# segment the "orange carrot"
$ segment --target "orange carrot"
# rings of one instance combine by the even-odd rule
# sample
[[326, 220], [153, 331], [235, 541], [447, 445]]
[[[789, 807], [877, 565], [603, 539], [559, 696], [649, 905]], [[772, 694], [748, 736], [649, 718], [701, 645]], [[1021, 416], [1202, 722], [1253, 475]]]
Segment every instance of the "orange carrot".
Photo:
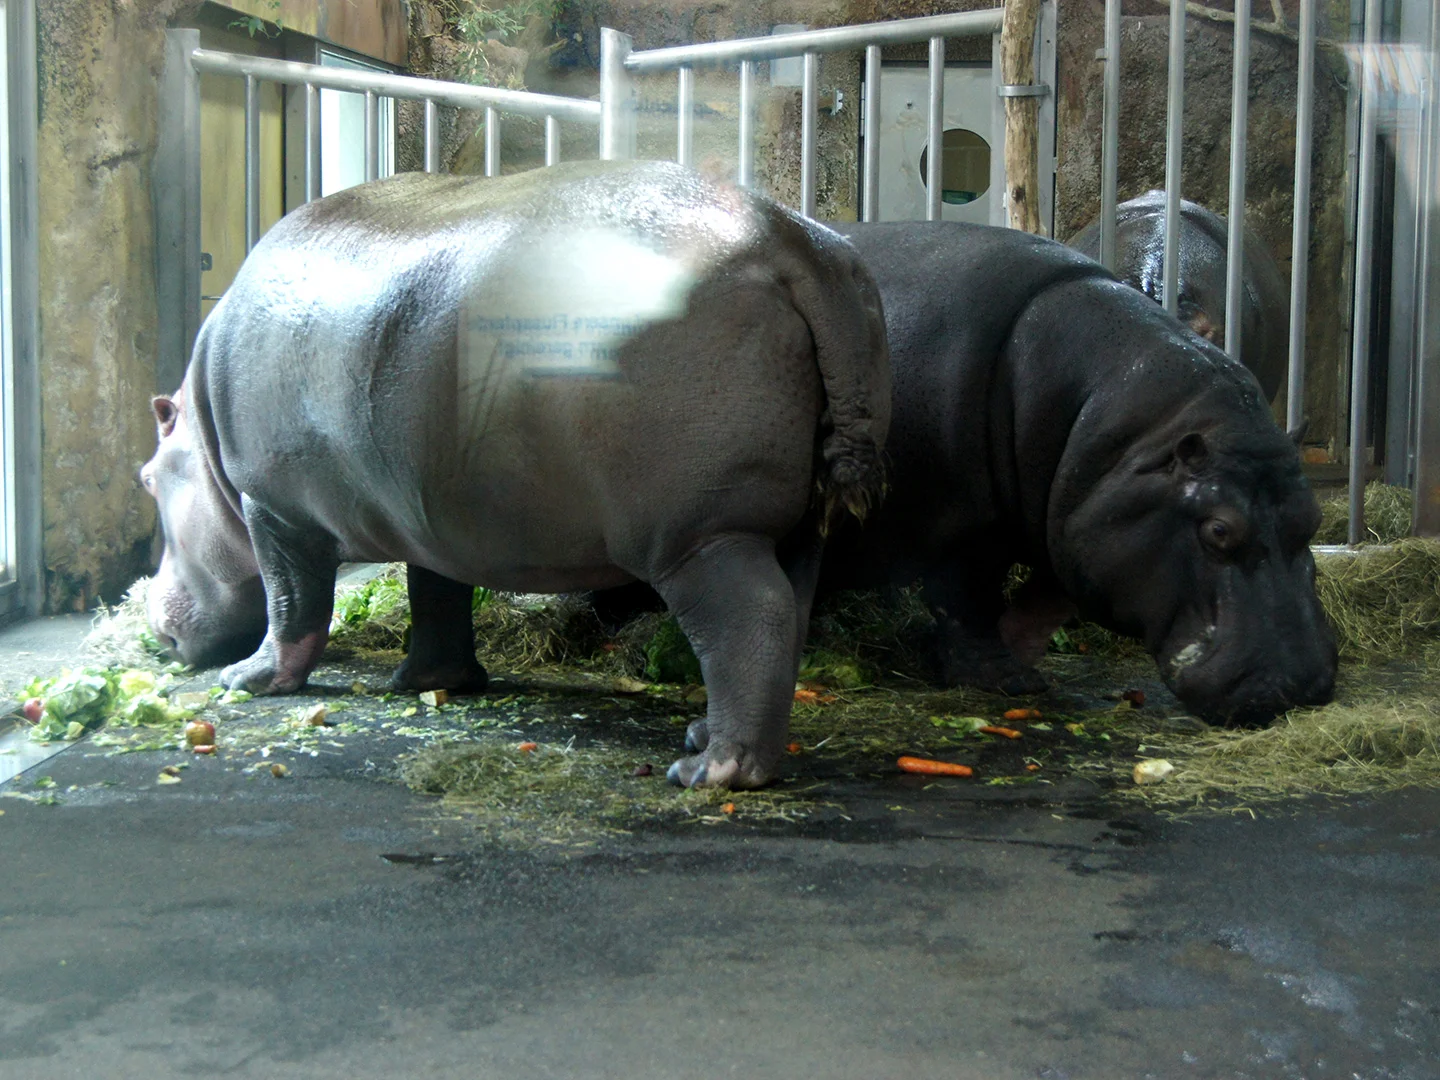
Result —
[[538, 749], [538, 743], [531, 741], [527, 741], [518, 744], [517, 749], [522, 752], [528, 753]]
[[736, 808], [736, 804], [732, 802], [729, 802], [722, 804], [721, 809], [722, 813], [729, 815], [735, 813]]
[[973, 776], [973, 769], [966, 765], [908, 756], [903, 756], [898, 759], [898, 767], [903, 771], [928, 775], [949, 775], [963, 777]]
[[1031, 772], [1040, 770], [1040, 765], [1034, 763], [1026, 764], [1026, 770]]
[[990, 725], [977, 728], [977, 731], [988, 734], [1001, 736], [1012, 739], [1018, 739], [1022, 737], [1022, 733], [1012, 728]]
[[798, 742], [791, 742], [786, 746], [787, 752], [794, 754], [802, 752], [803, 748], [802, 744]]
[[1037, 720], [1042, 718], [1042, 714], [1038, 709], [1030, 708], [1014, 708], [1006, 711], [1003, 715], [1005, 720], [1012, 721]]

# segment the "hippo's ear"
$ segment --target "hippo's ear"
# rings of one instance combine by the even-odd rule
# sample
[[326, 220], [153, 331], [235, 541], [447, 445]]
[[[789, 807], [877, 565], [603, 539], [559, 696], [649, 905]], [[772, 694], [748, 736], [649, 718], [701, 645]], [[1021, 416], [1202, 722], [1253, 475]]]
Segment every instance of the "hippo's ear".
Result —
[[1304, 416], [1296, 428], [1292, 429], [1287, 432], [1288, 437], [1298, 449], [1302, 446], [1304, 438], [1308, 430], [1309, 422], [1309, 418]]
[[167, 437], [173, 432], [178, 415], [178, 407], [172, 398], [164, 396], [157, 396], [151, 399], [152, 409], [156, 417], [159, 433], [161, 438]]
[[1208, 450], [1203, 435], [1197, 432], [1192, 432], [1180, 439], [1176, 446], [1175, 453], [1175, 459], [1182, 466], [1192, 472], [1200, 471], [1208, 459]]

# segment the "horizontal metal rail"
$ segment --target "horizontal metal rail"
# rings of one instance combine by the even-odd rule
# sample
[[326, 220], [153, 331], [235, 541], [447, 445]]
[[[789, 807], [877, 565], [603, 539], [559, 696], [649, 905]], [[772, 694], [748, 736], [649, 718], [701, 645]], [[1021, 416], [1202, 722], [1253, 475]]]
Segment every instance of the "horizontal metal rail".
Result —
[[1003, 15], [1003, 7], [985, 10], [806, 31], [755, 38], [731, 40], [632, 52], [624, 60], [625, 69], [635, 73], [659, 72], [686, 66], [720, 65], [745, 60], [756, 61], [801, 56], [805, 54], [859, 50], [871, 45], [895, 45], [927, 41], [931, 38], [987, 35], [1000, 31]]
[[291, 85], [311, 85], [324, 89], [358, 93], [372, 92], [390, 98], [427, 101], [467, 110], [494, 108], [504, 112], [541, 118], [552, 116], [561, 121], [599, 124], [600, 102], [574, 98], [427, 79], [418, 77], [308, 64], [201, 49], [191, 51], [192, 65], [202, 73], [250, 77]]

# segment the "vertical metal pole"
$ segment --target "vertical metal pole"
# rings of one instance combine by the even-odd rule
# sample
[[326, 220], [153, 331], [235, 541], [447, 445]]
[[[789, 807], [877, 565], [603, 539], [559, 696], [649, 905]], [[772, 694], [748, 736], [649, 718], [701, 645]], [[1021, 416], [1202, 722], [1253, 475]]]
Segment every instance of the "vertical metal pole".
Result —
[[636, 95], [633, 83], [625, 67], [625, 61], [634, 46], [629, 36], [609, 28], [601, 28], [600, 94], [601, 111], [599, 156], [603, 160], [620, 160], [634, 158], [636, 139]]
[[1425, 122], [1422, 139], [1426, 181], [1419, 194], [1421, 220], [1419, 254], [1420, 275], [1417, 284], [1416, 350], [1417, 366], [1415, 397], [1417, 431], [1414, 480], [1415, 493], [1412, 531], [1417, 535], [1440, 537], [1440, 220], [1436, 220], [1440, 205], [1440, 13], [1432, 9], [1429, 45], [1429, 67], [1424, 105]]
[[305, 126], [304, 145], [305, 201], [312, 201], [321, 197], [322, 189], [321, 126], [319, 89], [314, 85], [307, 83], [304, 87]]
[[1103, 79], [1100, 232], [1100, 260], [1107, 268], [1114, 269], [1116, 265], [1116, 241], [1118, 194], [1118, 129], [1120, 98], [1121, 0], [1106, 0], [1104, 32], [1105, 69]]
[[926, 221], [940, 220], [943, 194], [943, 131], [945, 38], [937, 36], [929, 39], [928, 62], [929, 83], [928, 88], [926, 193]]
[[1298, 60], [1296, 145], [1293, 218], [1286, 425], [1290, 431], [1298, 430], [1304, 421], [1306, 309], [1308, 297], [1308, 269], [1314, 102], [1314, 86], [1316, 35], [1316, 0], [1300, 0]]
[[690, 66], [681, 66], [678, 71], [677, 114], [677, 163], [684, 166], [693, 165], [693, 124], [694, 72]]
[[864, 156], [861, 219], [866, 222], [879, 221], [878, 203], [881, 90], [881, 46], [869, 45], [865, 53], [865, 79], [863, 132]]
[[1241, 351], [1243, 267], [1244, 250], [1245, 172], [1248, 120], [1248, 78], [1250, 46], [1250, 0], [1234, 0], [1235, 25], [1233, 42], [1232, 113], [1225, 316], [1225, 350], [1235, 362], [1243, 362]]
[[558, 120], [552, 115], [547, 114], [545, 118], [545, 125], [544, 148], [546, 166], [550, 166], [560, 163], [560, 132]]
[[[201, 265], [200, 195], [201, 179], [200, 124], [200, 79], [189, 58], [199, 44], [199, 30], [165, 30], [165, 64], [158, 94], [158, 135], [152, 184], [155, 229], [158, 314], [156, 392], [168, 394], [180, 386], [200, 323]], [[33, 46], [28, 56], [33, 60]]]
[[497, 177], [500, 173], [500, 118], [498, 110], [492, 106], [485, 109], [484, 172], [485, 177]]
[[754, 162], [755, 152], [754, 121], [755, 98], [754, 89], [754, 61], [746, 60], [741, 62], [739, 80], [739, 138], [738, 185], [746, 189], [754, 185]]
[[440, 141], [438, 127], [438, 106], [434, 100], [426, 99], [424, 103], [424, 170], [429, 173], [438, 173], [440, 169]]
[[379, 175], [379, 141], [378, 100], [375, 91], [366, 91], [364, 101], [364, 156], [365, 180], [369, 182], [377, 179]]
[[1366, 458], [1365, 426], [1368, 410], [1372, 256], [1374, 225], [1374, 179], [1378, 97], [1375, 60], [1375, 51], [1380, 43], [1382, 0], [1365, 0], [1365, 26], [1362, 56], [1360, 148], [1356, 228], [1350, 410], [1349, 452], [1349, 544], [1359, 544], [1365, 533], [1363, 496]]
[[259, 118], [258, 81], [252, 76], [246, 75], [245, 80], [244, 130], [244, 195], [245, 217], [245, 248], [247, 255], [258, 242], [260, 234], [260, 205]]
[[817, 105], [818, 53], [806, 52], [803, 58], [801, 150], [801, 174], [800, 211], [804, 216], [814, 218], [816, 209]]
[[1174, 316], [1178, 312], [1179, 268], [1178, 238], [1180, 218], [1184, 64], [1185, 56], [1186, 8], [1182, 0], [1172, 0], [1170, 7], [1167, 109], [1165, 238], [1162, 269], [1163, 281], [1163, 307]]

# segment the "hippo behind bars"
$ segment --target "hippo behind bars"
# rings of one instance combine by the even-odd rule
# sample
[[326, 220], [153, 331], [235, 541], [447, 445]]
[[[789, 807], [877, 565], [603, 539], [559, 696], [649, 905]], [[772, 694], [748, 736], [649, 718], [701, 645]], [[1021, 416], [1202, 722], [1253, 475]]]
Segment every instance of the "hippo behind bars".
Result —
[[293, 212], [266, 234], [202, 328], [181, 391], [155, 400], [160, 446], [140, 476], [158, 503], [167, 546], [148, 599], [153, 631], [192, 664], [235, 661], [220, 674], [224, 686], [271, 694], [299, 689], [323, 653], [340, 561], [407, 561], [415, 625], [410, 654], [394, 680], [404, 688], [484, 686], [467, 626], [470, 583], [515, 591], [560, 592], [646, 581], [660, 592], [696, 649], [710, 694], [707, 717], [690, 736], [695, 753], [671, 766], [675, 781], [746, 787], [769, 781], [781, 755], [825, 527], [847, 511], [858, 515], [879, 498], [891, 392], [879, 294], [848, 243], [770, 201], [669, 165], [586, 162], [488, 180], [411, 174], [353, 188]]

